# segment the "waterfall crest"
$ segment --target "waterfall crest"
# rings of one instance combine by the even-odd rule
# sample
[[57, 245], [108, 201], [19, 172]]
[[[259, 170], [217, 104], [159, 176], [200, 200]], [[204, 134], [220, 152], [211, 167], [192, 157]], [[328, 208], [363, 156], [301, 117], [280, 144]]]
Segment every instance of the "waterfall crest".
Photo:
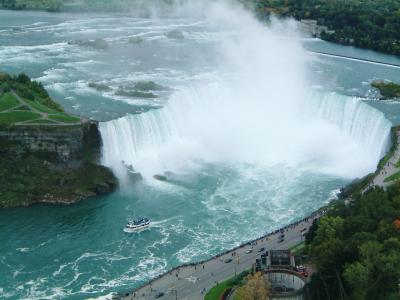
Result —
[[131, 115], [99, 125], [103, 139], [103, 163], [113, 168], [120, 177], [124, 172], [121, 161], [133, 166], [147, 177], [167, 171], [185, 172], [204, 163], [252, 164], [269, 166], [282, 164], [292, 166], [299, 166], [319, 172], [348, 177], [362, 176], [373, 171], [386, 148], [391, 125], [380, 112], [358, 99], [331, 93], [309, 92], [305, 105], [298, 110], [280, 111], [281, 107], [272, 109], [268, 105], [269, 101], [239, 101], [230, 89], [214, 83], [201, 86], [193, 87], [176, 92], [165, 107], [137, 115]]
[[216, 76], [199, 82], [193, 81], [173, 93], [168, 102], [163, 108], [101, 124], [101, 130], [104, 142], [104, 164], [113, 167], [117, 174], [122, 174], [121, 161], [131, 165], [146, 177], [167, 171], [178, 172], [190, 172], [206, 163], [235, 165], [248, 164], [267, 167], [281, 165], [346, 177], [362, 176], [374, 170], [386, 146], [390, 125], [383, 115], [358, 99], [319, 91], [310, 88], [308, 59], [302, 46], [294, 22], [273, 21], [267, 26], [261, 24], [249, 14], [239, 10], [232, 10], [214, 4], [208, 15], [210, 27], [222, 29], [220, 39], [211, 52], [213, 57], [218, 57], [218, 62], [213, 69]]

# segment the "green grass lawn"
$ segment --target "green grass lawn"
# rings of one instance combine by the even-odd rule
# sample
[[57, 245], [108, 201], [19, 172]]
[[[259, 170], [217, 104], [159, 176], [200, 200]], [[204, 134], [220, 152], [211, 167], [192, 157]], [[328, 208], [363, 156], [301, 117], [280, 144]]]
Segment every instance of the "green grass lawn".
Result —
[[51, 120], [42, 119], [38, 119], [36, 120], [30, 121], [26, 124], [39, 124], [37, 125], [44, 124], [46, 125], [51, 124], [49, 125], [53, 124], [55, 125], [59, 124]]
[[400, 179], [400, 170], [399, 172], [395, 173], [392, 175], [384, 179], [384, 182], [386, 182], [398, 180]]
[[297, 255], [297, 254], [301, 253], [305, 246], [305, 242], [303, 241], [298, 244], [290, 248], [289, 247], [289, 251], [290, 249], [293, 255]]
[[22, 122], [24, 121], [40, 119], [41, 115], [40, 114], [29, 111], [11, 111], [13, 112], [4, 113], [0, 113], [0, 124], [5, 125], [12, 125], [18, 122]]
[[211, 289], [209, 291], [205, 296], [204, 300], [219, 300], [223, 294], [228, 288], [232, 288], [237, 282], [236, 282], [235, 278], [231, 278], [215, 286]]
[[55, 115], [49, 115], [49, 119], [65, 123], [76, 123], [80, 121], [80, 119], [78, 117], [66, 115], [67, 114], [59, 114]]
[[25, 99], [23, 100], [37, 110], [44, 113], [55, 114], [59, 113], [59, 112], [44, 105], [36, 101], [33, 101]]
[[20, 104], [19, 102], [12, 93], [4, 93], [0, 98], [0, 112], [5, 110], [13, 108], [19, 105]]
[[238, 275], [220, 283], [209, 290], [204, 299], [207, 300], [220, 300], [221, 297], [225, 291], [229, 288], [231, 288], [238, 285], [241, 285], [244, 278], [248, 275], [250, 271], [244, 271]]

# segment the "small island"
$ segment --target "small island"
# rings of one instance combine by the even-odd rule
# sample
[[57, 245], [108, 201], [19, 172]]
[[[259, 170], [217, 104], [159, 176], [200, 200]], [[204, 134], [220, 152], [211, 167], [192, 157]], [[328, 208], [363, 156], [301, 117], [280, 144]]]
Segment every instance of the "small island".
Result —
[[400, 84], [398, 84], [391, 82], [387, 82], [380, 80], [376, 80], [371, 83], [371, 86], [379, 90], [380, 93], [382, 97], [380, 98], [383, 100], [389, 99], [400, 98]]
[[71, 204], [89, 197], [113, 191], [117, 186], [117, 180], [111, 171], [107, 168], [98, 164], [100, 156], [101, 140], [97, 122], [66, 113], [60, 105], [52, 99], [40, 83], [33, 81], [24, 74], [15, 76], [0, 72], [0, 207], [6, 207], [25, 206], [36, 203]]

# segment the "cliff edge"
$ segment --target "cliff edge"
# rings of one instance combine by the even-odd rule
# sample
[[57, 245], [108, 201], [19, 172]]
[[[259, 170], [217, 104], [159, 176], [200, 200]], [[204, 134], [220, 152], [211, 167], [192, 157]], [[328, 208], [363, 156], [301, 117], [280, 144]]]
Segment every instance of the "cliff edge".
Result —
[[71, 204], [92, 196], [103, 194], [113, 191], [118, 185], [117, 179], [109, 169], [98, 164], [101, 152], [102, 141], [97, 122], [71, 115], [64, 112], [60, 105], [52, 100], [42, 86], [23, 75], [16, 77], [0, 73], [0, 207], [6, 207], [25, 206], [37, 203]]

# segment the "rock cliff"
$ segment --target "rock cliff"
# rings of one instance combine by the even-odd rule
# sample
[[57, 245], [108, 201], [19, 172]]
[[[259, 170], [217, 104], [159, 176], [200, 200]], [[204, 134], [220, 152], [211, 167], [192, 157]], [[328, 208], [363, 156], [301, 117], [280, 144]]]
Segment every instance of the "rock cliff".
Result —
[[92, 121], [83, 121], [79, 124], [60, 126], [37, 125], [5, 127], [0, 128], [0, 207], [24, 206], [39, 202], [67, 204], [74, 203], [88, 197], [106, 193], [113, 191], [117, 185], [117, 180], [109, 169], [98, 164], [101, 150], [101, 139], [97, 123]]

